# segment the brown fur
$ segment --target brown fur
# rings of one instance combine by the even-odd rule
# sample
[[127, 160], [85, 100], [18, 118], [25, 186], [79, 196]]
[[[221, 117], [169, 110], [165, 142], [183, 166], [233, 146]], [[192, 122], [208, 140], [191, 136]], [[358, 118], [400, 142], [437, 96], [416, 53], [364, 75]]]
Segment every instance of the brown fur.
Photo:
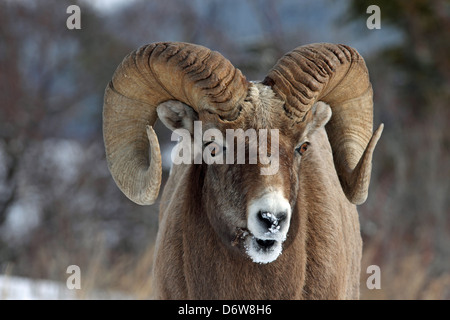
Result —
[[[216, 115], [205, 112], [197, 114], [205, 128], [212, 125], [224, 132], [226, 128], [258, 129], [263, 128], [275, 128], [280, 130], [280, 171], [272, 176], [263, 176], [259, 174], [260, 165], [211, 165], [203, 164], [174, 166], [161, 199], [159, 232], [157, 237], [154, 269], [153, 273], [155, 298], [162, 299], [353, 299], [359, 297], [359, 278], [362, 244], [356, 207], [348, 201], [342, 190], [334, 165], [331, 147], [323, 124], [317, 128], [310, 125], [318, 121], [312, 113], [307, 116], [305, 122], [295, 124], [280, 111], [282, 102], [274, 97], [272, 91], [261, 85], [251, 85], [249, 91], [249, 96], [242, 107], [241, 116], [234, 122], [223, 121]], [[287, 239], [283, 244], [283, 253], [274, 261], [267, 264], [255, 264], [247, 255], [238, 238], [245, 237], [247, 203], [266, 187], [275, 185], [280, 187], [291, 203], [292, 217]], [[307, 135], [311, 145], [301, 158], [295, 157], [295, 147]]]

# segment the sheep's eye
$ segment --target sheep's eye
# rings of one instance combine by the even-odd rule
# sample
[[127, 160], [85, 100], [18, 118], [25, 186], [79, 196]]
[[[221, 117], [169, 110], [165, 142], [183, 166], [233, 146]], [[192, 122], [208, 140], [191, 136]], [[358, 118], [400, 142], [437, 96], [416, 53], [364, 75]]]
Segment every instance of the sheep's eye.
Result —
[[220, 151], [225, 151], [225, 147], [221, 147], [219, 144], [212, 141], [205, 144], [205, 147], [209, 150], [211, 157], [214, 157], [220, 154], [222, 152]]
[[309, 142], [305, 142], [300, 145], [300, 146], [296, 148], [296, 151], [301, 155], [303, 155], [307, 150], [310, 144]]

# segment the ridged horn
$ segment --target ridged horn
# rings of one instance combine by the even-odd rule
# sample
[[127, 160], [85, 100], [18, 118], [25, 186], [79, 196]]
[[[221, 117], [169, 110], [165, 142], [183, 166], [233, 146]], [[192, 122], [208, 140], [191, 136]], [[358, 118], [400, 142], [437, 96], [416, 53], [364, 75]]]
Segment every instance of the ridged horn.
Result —
[[323, 101], [330, 105], [333, 115], [326, 128], [333, 152], [335, 166], [344, 192], [349, 201], [355, 204], [361, 204], [366, 200], [367, 196], [371, 173], [372, 154], [376, 144], [381, 135], [383, 124], [372, 134], [373, 110], [372, 89], [367, 68], [363, 59], [356, 50], [348, 46], [322, 43], [298, 47], [281, 58], [268, 74], [263, 83], [271, 86], [275, 93], [285, 101], [285, 111], [294, 120], [301, 121], [316, 101]]
[[[227, 120], [235, 119], [239, 113], [238, 105], [246, 97], [248, 84], [242, 73], [220, 54], [202, 46], [185, 43], [168, 43], [155, 43], [144, 46], [126, 56], [115, 72], [105, 91], [103, 111], [103, 131], [107, 163], [111, 173], [118, 187], [126, 196], [137, 204], [146, 205], [153, 204], [158, 195], [161, 181], [161, 158], [158, 140], [152, 127], [157, 119], [156, 109], [159, 104], [168, 100], [178, 100], [190, 106], [196, 111], [207, 110]], [[151, 156], [149, 161], [149, 147]]]

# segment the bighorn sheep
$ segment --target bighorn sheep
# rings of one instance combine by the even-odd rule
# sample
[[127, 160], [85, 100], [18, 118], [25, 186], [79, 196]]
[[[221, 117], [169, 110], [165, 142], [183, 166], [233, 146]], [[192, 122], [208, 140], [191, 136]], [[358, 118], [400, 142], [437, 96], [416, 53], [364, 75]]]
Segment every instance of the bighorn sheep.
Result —
[[[362, 243], [356, 206], [366, 200], [371, 172], [372, 155], [383, 128], [383, 124], [372, 134], [373, 109], [372, 88], [364, 60], [356, 50], [347, 46], [321, 43], [298, 47], [281, 58], [261, 82], [248, 82], [241, 72], [219, 53], [198, 45], [168, 42], [148, 44], [129, 54], [118, 67], [105, 91], [103, 115], [103, 127], [107, 161], [111, 174], [121, 191], [131, 200], [142, 205], [153, 204], [158, 195], [161, 181], [161, 158], [158, 140], [152, 127], [158, 118], [171, 130], [183, 128], [193, 134], [193, 121], [201, 121], [204, 130], [214, 128], [225, 134], [227, 129], [278, 129], [279, 171], [270, 175], [263, 175], [259, 170], [268, 163], [244, 164], [174, 164], [161, 199], [153, 278], [155, 298], [166, 299], [358, 299]], [[210, 156], [221, 156], [230, 151], [224, 143], [210, 140], [202, 143], [203, 153], [209, 143], [216, 144]], [[246, 139], [246, 151], [251, 146]], [[267, 143], [274, 143], [269, 136]]]

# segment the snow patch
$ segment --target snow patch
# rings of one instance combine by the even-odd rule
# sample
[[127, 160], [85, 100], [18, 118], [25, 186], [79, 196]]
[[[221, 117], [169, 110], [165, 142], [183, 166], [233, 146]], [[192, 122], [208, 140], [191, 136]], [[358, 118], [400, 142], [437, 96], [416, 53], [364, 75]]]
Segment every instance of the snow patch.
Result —
[[[48, 280], [38, 280], [14, 276], [0, 275], [0, 300], [72, 300], [81, 299], [80, 290], [74, 290], [68, 289], [64, 283]], [[83, 299], [91, 299], [95, 300], [100, 299], [132, 299], [132, 297], [120, 292], [115, 292], [95, 291], [96, 290], [84, 295]]]
[[34, 300], [47, 299], [51, 300], [60, 299], [77, 299], [75, 291], [69, 289], [64, 285], [55, 281], [43, 280], [33, 280], [21, 277], [9, 276], [0, 275], [0, 299], [17, 300]]

